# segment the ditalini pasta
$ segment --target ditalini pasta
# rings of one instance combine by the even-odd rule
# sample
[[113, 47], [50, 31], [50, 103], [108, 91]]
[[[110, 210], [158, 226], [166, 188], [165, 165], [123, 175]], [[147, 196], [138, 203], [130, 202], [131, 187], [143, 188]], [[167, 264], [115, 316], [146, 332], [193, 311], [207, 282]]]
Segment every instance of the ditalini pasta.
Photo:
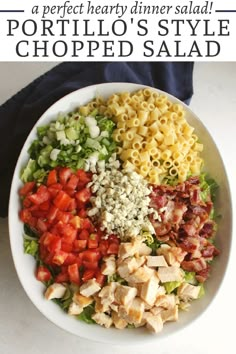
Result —
[[203, 164], [203, 159], [199, 156], [203, 149], [203, 145], [198, 142], [198, 137], [194, 132], [194, 128], [186, 121], [184, 106], [179, 103], [172, 103], [165, 94], [159, 93], [148, 88], [131, 93], [125, 92], [115, 94], [104, 100], [100, 97], [96, 98], [86, 106], [80, 108], [81, 114], [87, 114], [97, 108], [99, 112], [112, 118], [116, 124], [116, 128], [113, 133], [113, 138], [117, 144], [117, 153], [123, 162], [123, 167], [133, 170], [140, 174], [150, 183], [156, 184], [174, 181], [177, 183], [186, 180], [188, 174], [199, 174]]

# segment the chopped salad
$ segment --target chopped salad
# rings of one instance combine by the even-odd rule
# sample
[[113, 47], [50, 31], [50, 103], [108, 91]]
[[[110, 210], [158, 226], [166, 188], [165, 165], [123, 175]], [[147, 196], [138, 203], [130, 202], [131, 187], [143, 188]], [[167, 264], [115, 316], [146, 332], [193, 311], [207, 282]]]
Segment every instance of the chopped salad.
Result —
[[[22, 204], [19, 216], [24, 225], [24, 251], [36, 259], [35, 277], [45, 284], [45, 299], [54, 301], [68, 314], [88, 323], [96, 323], [107, 328], [113, 326], [118, 329], [144, 327], [155, 333], [160, 332], [167, 321], [177, 321], [181, 310], [188, 310], [192, 302], [204, 295], [204, 283], [210, 275], [212, 262], [219, 252], [214, 244], [217, 228], [214, 206], [217, 184], [203, 172], [203, 161], [200, 155], [203, 147], [184, 117], [184, 109], [171, 102], [164, 96], [148, 89], [136, 92], [116, 94], [105, 100], [98, 98], [68, 114], [61, 114], [49, 125], [37, 127], [37, 138], [28, 149], [29, 159], [21, 174], [22, 186], [19, 192]], [[176, 121], [181, 121], [181, 130]]]

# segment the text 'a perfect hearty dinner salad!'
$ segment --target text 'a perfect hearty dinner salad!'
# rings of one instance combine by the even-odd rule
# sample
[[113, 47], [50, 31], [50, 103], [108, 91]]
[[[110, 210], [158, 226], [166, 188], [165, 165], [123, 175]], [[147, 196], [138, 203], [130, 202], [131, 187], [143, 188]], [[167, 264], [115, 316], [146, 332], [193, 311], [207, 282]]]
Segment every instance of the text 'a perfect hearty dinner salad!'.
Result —
[[98, 97], [87, 104], [68, 114], [59, 114], [56, 120], [37, 128], [37, 139], [33, 141], [28, 151], [30, 157], [21, 174], [22, 186], [19, 192], [21, 203], [20, 218], [24, 225], [24, 251], [36, 259], [36, 278], [45, 284], [45, 298], [55, 302], [70, 315], [89, 323], [96, 323], [107, 328], [113, 326], [119, 329], [144, 326], [156, 334], [161, 331], [165, 322], [178, 320], [180, 310], [188, 310], [192, 302], [204, 295], [204, 283], [210, 275], [212, 262], [219, 252], [214, 243], [217, 225], [215, 221], [214, 202], [216, 183], [203, 172], [202, 145], [192, 126], [186, 121], [184, 105], [170, 101], [165, 94], [146, 88], [131, 93], [125, 92], [114, 94], [107, 99]]

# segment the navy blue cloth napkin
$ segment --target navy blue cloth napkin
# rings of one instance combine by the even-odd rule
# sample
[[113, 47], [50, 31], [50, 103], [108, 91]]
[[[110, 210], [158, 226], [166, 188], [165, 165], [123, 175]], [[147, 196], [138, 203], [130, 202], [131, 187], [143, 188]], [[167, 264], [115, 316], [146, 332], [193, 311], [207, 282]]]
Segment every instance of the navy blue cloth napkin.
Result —
[[131, 82], [155, 87], [167, 92], [177, 97], [188, 104], [193, 93], [192, 83], [193, 63], [151, 62], [153, 63], [133, 62], [78, 62], [72, 63], [66, 62], [60, 64], [42, 76], [38, 78], [6, 102], [0, 108], [0, 130], [1, 134], [0, 145], [0, 216], [3, 217], [7, 216], [10, 187], [13, 174], [19, 153], [30, 131], [35, 123], [45, 110], [61, 97], [75, 90], [89, 85], [107, 82]]

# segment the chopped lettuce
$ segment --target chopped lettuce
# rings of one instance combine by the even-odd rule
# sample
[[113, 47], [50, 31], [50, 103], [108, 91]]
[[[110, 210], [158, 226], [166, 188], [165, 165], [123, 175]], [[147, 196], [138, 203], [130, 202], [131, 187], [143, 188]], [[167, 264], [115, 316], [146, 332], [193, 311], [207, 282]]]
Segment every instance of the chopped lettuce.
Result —
[[116, 149], [116, 144], [112, 138], [112, 134], [115, 127], [115, 123], [111, 119], [97, 114], [96, 109], [93, 113], [94, 119], [91, 115], [87, 117], [81, 116], [76, 112], [65, 115], [59, 115], [57, 119], [48, 125], [42, 126], [37, 128], [37, 139], [33, 141], [28, 151], [30, 159], [26, 166], [22, 171], [21, 178], [24, 183], [33, 180], [41, 182], [49, 170], [57, 166], [66, 166], [75, 170], [79, 168], [84, 168], [86, 160], [95, 152], [98, 152], [98, 160], [107, 160]]
[[95, 312], [94, 307], [94, 304], [91, 304], [84, 308], [83, 312], [77, 316], [78, 319], [83, 321], [89, 324], [92, 324], [96, 322], [92, 319], [91, 315], [92, 316]]
[[169, 281], [171, 282], [167, 282], [163, 283], [163, 287], [164, 286], [167, 293], [168, 294], [172, 293], [174, 290], [180, 286], [181, 282], [177, 281]]
[[36, 258], [38, 254], [38, 250], [39, 246], [38, 244], [38, 240], [32, 239], [30, 239], [25, 236], [24, 239], [24, 253], [29, 254]]

